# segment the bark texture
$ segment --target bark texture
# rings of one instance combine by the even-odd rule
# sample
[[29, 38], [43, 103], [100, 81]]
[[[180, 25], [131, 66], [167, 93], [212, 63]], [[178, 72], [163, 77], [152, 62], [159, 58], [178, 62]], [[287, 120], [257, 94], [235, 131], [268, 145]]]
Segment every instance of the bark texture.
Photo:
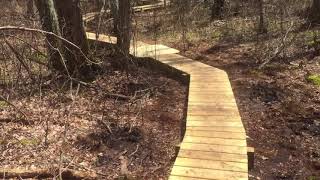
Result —
[[119, 30], [117, 38], [117, 45], [121, 52], [126, 55], [129, 54], [130, 45], [131, 35], [131, 25], [130, 16], [131, 12], [130, 7], [130, 0], [119, 0], [119, 14], [118, 30]]
[[58, 16], [59, 22], [59, 26], [63, 37], [76, 45], [82, 50], [81, 54], [78, 49], [76, 49], [72, 46], [70, 44], [64, 43], [65, 50], [64, 51], [66, 62], [69, 72], [74, 73], [84, 73], [81, 71], [86, 71], [87, 64], [86, 59], [84, 55], [87, 55], [89, 50], [88, 45], [86, 34], [84, 27], [83, 22], [80, 6], [80, 0], [55, 0], [55, 4]]
[[211, 8], [211, 20], [218, 19], [222, 19], [223, 17], [223, 13], [225, 4], [225, 0], [214, 0], [213, 4]]
[[311, 11], [309, 18], [310, 21], [312, 25], [320, 25], [320, 0], [313, 0], [312, 4]]
[[[36, 6], [39, 12], [41, 24], [42, 24], [42, 29], [46, 31], [51, 32], [59, 36], [61, 36], [58, 18], [56, 12], [53, 0], [36, 0]], [[61, 57], [58, 51], [62, 52], [61, 43], [57, 38], [56, 38], [50, 35], [46, 35], [48, 47], [49, 61], [49, 66], [57, 70], [62, 71], [64, 68]]]

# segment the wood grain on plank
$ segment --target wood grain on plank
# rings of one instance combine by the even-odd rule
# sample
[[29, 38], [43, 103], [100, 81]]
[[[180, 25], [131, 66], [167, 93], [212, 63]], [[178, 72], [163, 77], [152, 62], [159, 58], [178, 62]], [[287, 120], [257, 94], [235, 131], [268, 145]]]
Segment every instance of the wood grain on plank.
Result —
[[221, 161], [234, 162], [238, 162], [247, 163], [248, 162], [246, 154], [236, 154], [219, 152], [201, 151], [194, 150], [190, 150], [180, 149], [178, 156], [179, 157], [193, 158], [198, 159], [212, 160]]
[[177, 166], [187, 167], [202, 168], [206, 169], [225, 170], [235, 171], [244, 172], [248, 172], [248, 166], [246, 163], [234, 162], [226, 162], [222, 161], [206, 160], [198, 159], [186, 158], [178, 157], [175, 162], [174, 165]]
[[237, 146], [241, 146], [246, 147], [246, 141], [244, 140], [236, 139], [232, 139], [214, 138], [207, 138], [191, 136], [185, 136], [183, 140], [183, 142], [190, 143], [196, 143], [209, 144], [224, 145], [228, 145], [233, 146], [231, 145]]
[[219, 138], [232, 139], [246, 139], [245, 133], [241, 132], [230, 132], [214, 131], [192, 130], [187, 130], [185, 133], [185, 134], [190, 136], [205, 137]]
[[179, 176], [183, 176], [197, 178], [217, 179], [230, 180], [236, 180], [234, 179], [241, 180], [248, 179], [248, 174], [245, 172], [230, 171], [218, 170], [208, 169], [198, 168], [184, 167], [178, 166], [174, 166], [171, 173], [173, 175]]
[[242, 146], [233, 146], [221, 145], [209, 144], [191, 143], [184, 142], [180, 145], [180, 149], [189, 150], [205, 151], [214, 152], [230, 153], [235, 154], [247, 154], [247, 148]]

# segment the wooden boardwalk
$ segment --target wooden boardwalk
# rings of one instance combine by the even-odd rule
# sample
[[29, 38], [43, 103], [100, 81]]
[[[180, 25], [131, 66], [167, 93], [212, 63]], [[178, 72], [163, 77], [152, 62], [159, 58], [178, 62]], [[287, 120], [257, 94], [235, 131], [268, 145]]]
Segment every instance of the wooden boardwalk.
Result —
[[[147, 5], [137, 6], [133, 7], [133, 12], [140, 12], [153, 10], [166, 7], [166, 6], [170, 4], [170, 0], [166, 0], [166, 2], [163, 0], [161, 0], [157, 3]], [[93, 12], [85, 14], [83, 17], [84, 22], [87, 23], [90, 21], [95, 20], [93, 19], [101, 13], [104, 14], [109, 14], [110, 12], [110, 10], [109, 9], [98, 12]]]
[[[227, 73], [222, 70], [212, 67], [177, 54], [179, 51], [163, 45], [149, 45], [138, 41], [139, 46], [131, 49], [131, 53], [141, 57], [150, 57], [155, 59], [178, 70], [182, 71], [190, 75], [188, 102], [186, 124], [183, 140], [179, 146], [179, 151], [173, 167], [171, 171], [170, 180], [185, 180], [218, 179], [248, 179], [248, 159], [247, 152], [246, 135], [228, 77]], [[115, 39], [107, 36], [100, 36], [99, 41], [114, 43]], [[89, 33], [88, 38], [95, 41], [95, 36]]]

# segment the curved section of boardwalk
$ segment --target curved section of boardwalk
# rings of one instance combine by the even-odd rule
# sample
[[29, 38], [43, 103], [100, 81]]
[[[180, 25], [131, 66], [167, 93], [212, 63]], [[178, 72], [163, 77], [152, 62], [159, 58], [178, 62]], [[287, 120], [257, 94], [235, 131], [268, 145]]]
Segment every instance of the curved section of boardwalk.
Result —
[[[213, 179], [248, 179], [248, 162], [247, 153], [246, 134], [238, 110], [231, 86], [226, 72], [182, 56], [177, 54], [179, 51], [163, 45], [149, 45], [141, 42], [139, 47], [131, 49], [131, 53], [141, 57], [150, 57], [155, 59], [178, 70], [182, 71], [190, 75], [190, 79], [188, 101], [186, 125], [186, 130], [176, 159], [169, 178], [171, 180], [190, 180]], [[109, 37], [105, 36], [100, 36], [99, 41], [110, 42]], [[88, 33], [89, 39], [95, 40], [95, 35]]]
[[170, 180], [213, 179], [248, 179], [248, 169], [247, 154], [246, 135], [238, 110], [227, 73], [218, 69], [176, 54], [166, 54], [157, 56], [158, 60], [190, 75], [190, 80], [188, 102], [188, 107], [186, 123], [186, 131], [182, 142], [180, 146], [180, 150], [171, 173]]

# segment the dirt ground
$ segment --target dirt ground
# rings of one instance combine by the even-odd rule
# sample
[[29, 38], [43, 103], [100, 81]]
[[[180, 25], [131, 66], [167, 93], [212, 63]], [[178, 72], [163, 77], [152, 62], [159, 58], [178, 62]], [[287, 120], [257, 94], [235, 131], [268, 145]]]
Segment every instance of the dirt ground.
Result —
[[[91, 173], [98, 176], [98, 179], [112, 179], [124, 177], [139, 179], [166, 179], [172, 165], [175, 154], [175, 145], [179, 142], [180, 128], [180, 122], [183, 117], [184, 108], [186, 97], [186, 87], [177, 82], [143, 68], [137, 68], [127, 73], [109, 67], [107, 71], [99, 76], [92, 84], [78, 86], [74, 84], [72, 88], [69, 82], [61, 78], [45, 79], [40, 92], [39, 87], [31, 88], [11, 89], [1, 88], [1, 95], [10, 95], [10, 102], [15, 105], [15, 109], [2, 101], [0, 108], [0, 153], [0, 167], [6, 169], [25, 168], [31, 171], [37, 169], [46, 169], [51, 173], [55, 171], [49, 171], [60, 166], [68, 169]], [[18, 111], [24, 112], [24, 116]]]

